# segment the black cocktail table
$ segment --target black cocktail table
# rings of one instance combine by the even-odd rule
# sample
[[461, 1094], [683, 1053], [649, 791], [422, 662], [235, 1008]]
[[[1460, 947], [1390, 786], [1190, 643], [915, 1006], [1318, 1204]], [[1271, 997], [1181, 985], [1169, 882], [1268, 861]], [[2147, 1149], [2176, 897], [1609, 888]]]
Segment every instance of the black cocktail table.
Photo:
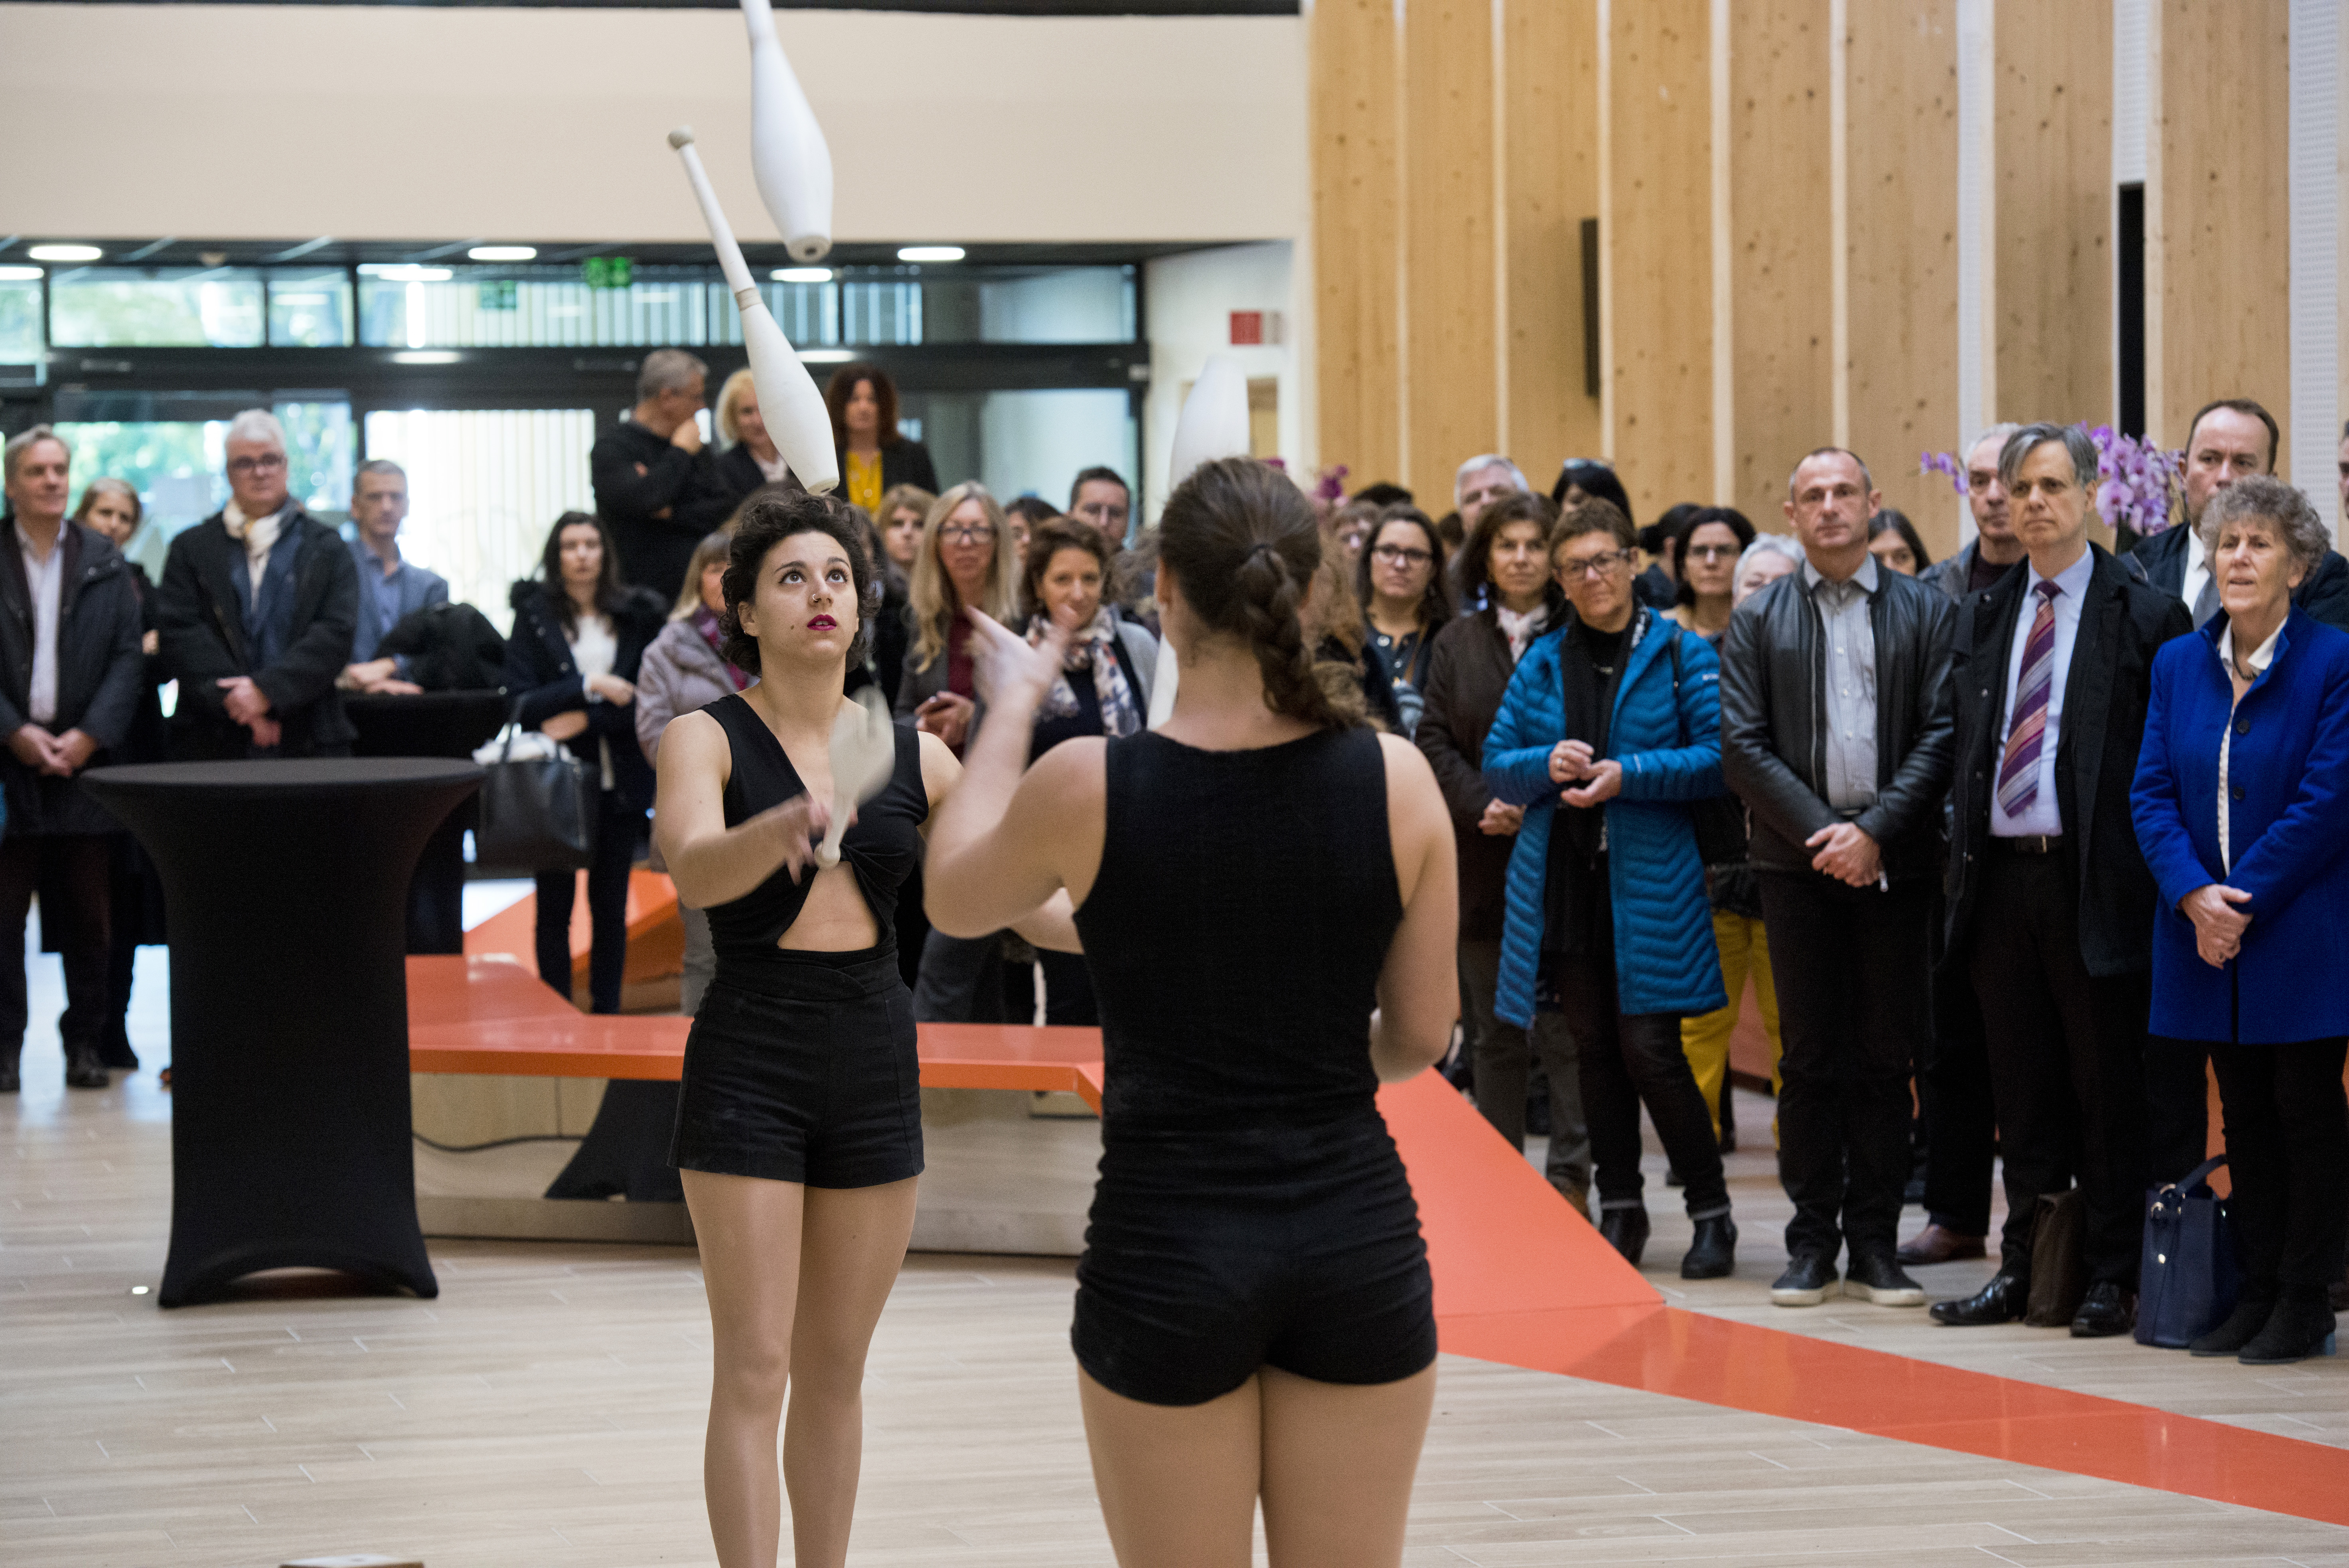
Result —
[[[433, 757], [469, 759], [480, 745], [498, 734], [512, 706], [502, 691], [433, 691], [409, 694], [353, 694], [343, 697], [344, 711], [357, 732], [351, 750], [357, 757]], [[445, 818], [422, 848], [410, 886], [406, 949], [411, 954], [456, 954], [463, 952], [462, 900], [466, 872], [462, 843], [467, 831], [478, 826], [477, 805], [469, 798]]]
[[238, 1276], [291, 1265], [330, 1268], [437, 1295], [415, 1210], [404, 940], [408, 887], [419, 850], [440, 821], [479, 785], [482, 771], [468, 761], [375, 758], [142, 764], [94, 770], [82, 776], [90, 792], [130, 828], [156, 863], [166, 891], [174, 1082], [172, 1236], [159, 1302], [168, 1307], [219, 1299]]

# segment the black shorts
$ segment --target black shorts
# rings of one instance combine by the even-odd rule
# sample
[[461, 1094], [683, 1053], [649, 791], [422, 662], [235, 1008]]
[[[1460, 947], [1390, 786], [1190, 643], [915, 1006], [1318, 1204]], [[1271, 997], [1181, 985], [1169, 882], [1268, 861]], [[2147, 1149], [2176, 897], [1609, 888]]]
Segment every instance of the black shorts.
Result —
[[876, 1186], [914, 1177], [924, 1168], [916, 1026], [894, 945], [846, 952], [772, 950], [750, 956], [723, 955], [691, 1029], [685, 1057], [669, 1161], [678, 1168], [840, 1189]]
[[1208, 1132], [1127, 1131], [1106, 1126], [1100, 1179], [1081, 1263], [1071, 1345], [1084, 1371], [1114, 1394], [1157, 1406], [1195, 1406], [1237, 1389], [1264, 1365], [1329, 1384], [1379, 1385], [1422, 1372], [1437, 1355], [1432, 1282], [1414, 1200], [1398, 1153], [1381, 1119], [1374, 1113], [1329, 1124], [1227, 1128]]

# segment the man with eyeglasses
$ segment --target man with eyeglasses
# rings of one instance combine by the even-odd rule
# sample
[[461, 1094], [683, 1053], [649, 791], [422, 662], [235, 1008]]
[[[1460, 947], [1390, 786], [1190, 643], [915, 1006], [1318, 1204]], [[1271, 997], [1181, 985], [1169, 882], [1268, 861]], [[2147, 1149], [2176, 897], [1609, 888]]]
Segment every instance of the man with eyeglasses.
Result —
[[1922, 1306], [1924, 1293], [1896, 1262], [1897, 1227], [1909, 1167], [1909, 1052], [1928, 1028], [1930, 931], [1942, 802], [1950, 783], [1954, 739], [1949, 671], [1955, 607], [1938, 590], [1878, 566], [1868, 550], [1868, 520], [1881, 505], [1864, 464], [1851, 452], [1826, 447], [1805, 456], [1791, 474], [1785, 511], [1806, 557], [1804, 568], [1762, 589], [1734, 613], [1721, 647], [1723, 773], [1750, 810], [1752, 857], [1761, 886], [1783, 1036], [1780, 1174], [1796, 1212], [1785, 1233], [1791, 1262], [1770, 1293], [1778, 1305], [1817, 1305], [1837, 1286], [1837, 1251], [1849, 1251], [1840, 1293], [1886, 1305]]
[[224, 441], [231, 498], [222, 510], [172, 540], [157, 597], [160, 658], [180, 686], [172, 723], [174, 756], [194, 760], [347, 755], [355, 732], [342, 707], [336, 681], [350, 659], [358, 614], [358, 579], [350, 551], [336, 531], [309, 515], [291, 496], [285, 431], [271, 412], [255, 409], [236, 415]]
[[1114, 469], [1094, 465], [1081, 472], [1072, 484], [1067, 514], [1092, 526], [1102, 535], [1113, 553], [1125, 548], [1131, 515], [1131, 491]]

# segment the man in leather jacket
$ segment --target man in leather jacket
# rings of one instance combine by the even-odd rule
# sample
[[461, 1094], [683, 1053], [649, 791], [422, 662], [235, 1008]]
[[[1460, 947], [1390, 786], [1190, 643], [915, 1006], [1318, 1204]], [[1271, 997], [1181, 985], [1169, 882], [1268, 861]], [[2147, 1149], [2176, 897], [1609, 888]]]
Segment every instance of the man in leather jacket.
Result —
[[1881, 504], [1863, 463], [1851, 452], [1827, 447], [1806, 456], [1791, 476], [1785, 513], [1807, 556], [1806, 567], [1760, 591], [1733, 616], [1721, 649], [1723, 774], [1751, 811], [1751, 855], [1761, 882], [1784, 1039], [1780, 1172], [1796, 1212], [1786, 1231], [1791, 1264], [1771, 1291], [1779, 1305], [1816, 1305], [1837, 1285], [1837, 1254], [1849, 1251], [1842, 1293], [1889, 1305], [1923, 1305], [1923, 1293], [1893, 1258], [1908, 1169], [1910, 1050], [1927, 1029], [1932, 882], [1955, 737], [1948, 678], [1954, 606], [1937, 589], [1877, 567], [1867, 550], [1867, 520]]

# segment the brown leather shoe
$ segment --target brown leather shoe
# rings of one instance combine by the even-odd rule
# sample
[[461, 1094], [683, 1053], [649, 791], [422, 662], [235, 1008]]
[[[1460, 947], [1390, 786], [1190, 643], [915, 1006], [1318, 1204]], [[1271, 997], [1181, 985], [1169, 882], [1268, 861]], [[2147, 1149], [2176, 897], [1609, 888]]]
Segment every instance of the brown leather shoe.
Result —
[[1930, 1265], [1950, 1262], [1980, 1259], [1985, 1256], [1985, 1238], [1963, 1236], [1937, 1223], [1930, 1224], [1909, 1241], [1899, 1246], [1895, 1252], [1896, 1261], [1902, 1265]]

